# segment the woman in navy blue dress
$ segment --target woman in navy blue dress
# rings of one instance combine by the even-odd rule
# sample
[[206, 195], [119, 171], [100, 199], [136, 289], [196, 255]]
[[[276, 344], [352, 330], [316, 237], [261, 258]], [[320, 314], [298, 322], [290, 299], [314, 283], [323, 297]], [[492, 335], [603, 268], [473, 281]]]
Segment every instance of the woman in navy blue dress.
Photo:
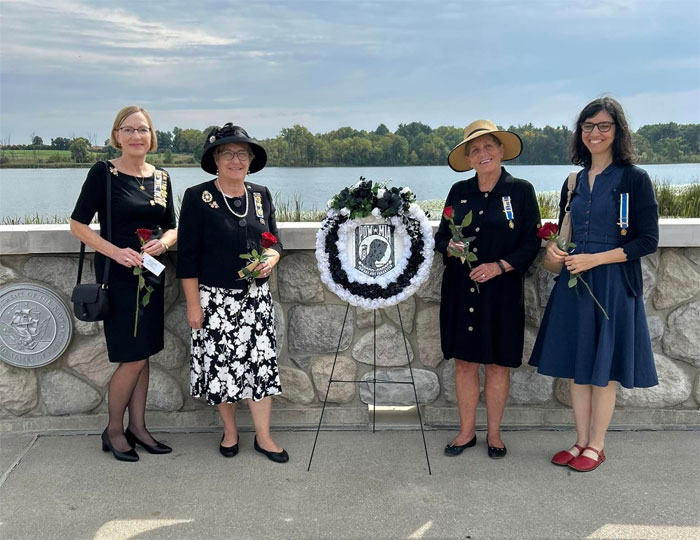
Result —
[[[654, 386], [658, 384], [644, 306], [640, 258], [655, 251], [658, 244], [658, 207], [648, 173], [632, 164], [635, 159], [630, 131], [620, 103], [606, 96], [589, 103], [579, 116], [571, 146], [572, 163], [585, 167], [578, 175], [575, 190], [571, 200], [572, 242], [577, 245], [567, 254], [551, 241], [546, 246], [546, 258], [565, 263], [548, 303], [530, 361], [541, 374], [570, 379], [570, 393], [578, 437], [575, 445], [554, 455], [551, 462], [580, 471], [592, 471], [605, 461], [604, 440], [614, 409], [616, 397], [616, 382], [627, 388]], [[568, 287], [570, 276], [579, 274], [583, 277], [609, 316], [608, 321], [581, 283]], [[563, 218], [567, 190], [565, 182], [561, 195], [559, 224]]]

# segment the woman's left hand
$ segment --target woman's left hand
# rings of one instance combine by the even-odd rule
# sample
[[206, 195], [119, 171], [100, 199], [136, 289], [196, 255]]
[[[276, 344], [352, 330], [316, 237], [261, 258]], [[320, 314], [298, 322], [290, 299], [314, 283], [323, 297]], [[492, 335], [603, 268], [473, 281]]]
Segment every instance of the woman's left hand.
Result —
[[483, 263], [473, 268], [469, 276], [472, 280], [478, 283], [484, 283], [497, 276], [502, 273], [497, 263]]
[[568, 271], [572, 274], [579, 274], [599, 265], [595, 254], [582, 253], [584, 254], [569, 255], [564, 259], [564, 263]]
[[161, 241], [157, 239], [152, 239], [143, 246], [142, 245], [141, 251], [150, 255], [156, 257], [162, 254], [166, 251], [165, 247]]
[[265, 261], [260, 264], [254, 269], [259, 272], [258, 278], [268, 278], [270, 275], [273, 267], [278, 263], [280, 256], [278, 252], [269, 248], [265, 250], [265, 254], [269, 257]]

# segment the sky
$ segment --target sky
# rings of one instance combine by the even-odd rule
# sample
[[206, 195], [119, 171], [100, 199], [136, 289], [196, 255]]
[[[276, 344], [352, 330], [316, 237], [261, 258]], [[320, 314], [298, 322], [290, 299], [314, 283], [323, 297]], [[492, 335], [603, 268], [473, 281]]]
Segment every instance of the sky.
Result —
[[149, 111], [156, 129], [168, 131], [175, 127], [201, 129], [231, 121], [246, 128], [257, 139], [277, 136], [283, 128], [301, 124], [318, 134], [345, 126], [372, 131], [382, 122], [393, 132], [400, 123], [422, 122], [434, 128], [443, 125], [463, 127], [481, 117], [506, 127], [526, 123], [571, 127], [583, 105], [602, 94], [620, 99], [633, 129], [656, 122], [700, 123], [700, 3], [696, 0], [478, 0], [445, 1], [375, 0], [370, 2], [337, 0], [311, 1], [169, 1], [3, 0], [0, 6], [0, 143], [28, 144], [34, 134], [43, 138], [84, 136], [99, 143], [107, 138], [116, 112], [125, 105], [141, 105]]

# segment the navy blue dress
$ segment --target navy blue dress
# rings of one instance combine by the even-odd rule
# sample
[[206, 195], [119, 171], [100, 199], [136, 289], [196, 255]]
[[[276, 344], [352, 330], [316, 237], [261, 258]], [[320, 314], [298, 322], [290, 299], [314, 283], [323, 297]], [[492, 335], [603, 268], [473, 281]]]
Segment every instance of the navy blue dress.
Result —
[[[642, 295], [633, 295], [626, 286], [622, 262], [594, 267], [582, 275], [611, 319], [606, 320], [583, 285], [579, 283], [573, 288], [568, 287], [570, 275], [565, 266], [558, 278], [549, 300], [529, 363], [537, 367], [540, 374], [571, 379], [578, 384], [606, 386], [612, 381], [618, 381], [626, 388], [654, 386], [658, 384]], [[589, 188], [588, 170], [582, 171], [571, 203], [572, 239], [576, 246], [572, 253], [599, 253], [619, 247], [620, 228], [617, 223], [619, 212], [619, 192], [624, 168], [611, 165], [596, 177], [592, 193]]]

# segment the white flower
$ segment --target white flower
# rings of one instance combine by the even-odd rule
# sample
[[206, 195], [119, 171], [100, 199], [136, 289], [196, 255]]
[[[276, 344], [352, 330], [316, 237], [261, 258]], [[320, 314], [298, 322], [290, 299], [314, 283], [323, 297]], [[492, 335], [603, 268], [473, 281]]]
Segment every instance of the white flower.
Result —
[[381, 212], [379, 208], [373, 208], [371, 214], [372, 212], [372, 215], [378, 218], [382, 217], [381, 216]]
[[331, 199], [327, 201], [327, 208], [331, 208], [333, 204], [333, 199]]
[[350, 211], [347, 207], [343, 207], [340, 211], [340, 214], [343, 216], [348, 216], [350, 215]]
[[409, 194], [411, 193], [411, 189], [409, 187], [405, 187], [399, 192], [402, 194]]
[[383, 197], [386, 191], [384, 188], [379, 188], [377, 192], [377, 198], [380, 199]]

